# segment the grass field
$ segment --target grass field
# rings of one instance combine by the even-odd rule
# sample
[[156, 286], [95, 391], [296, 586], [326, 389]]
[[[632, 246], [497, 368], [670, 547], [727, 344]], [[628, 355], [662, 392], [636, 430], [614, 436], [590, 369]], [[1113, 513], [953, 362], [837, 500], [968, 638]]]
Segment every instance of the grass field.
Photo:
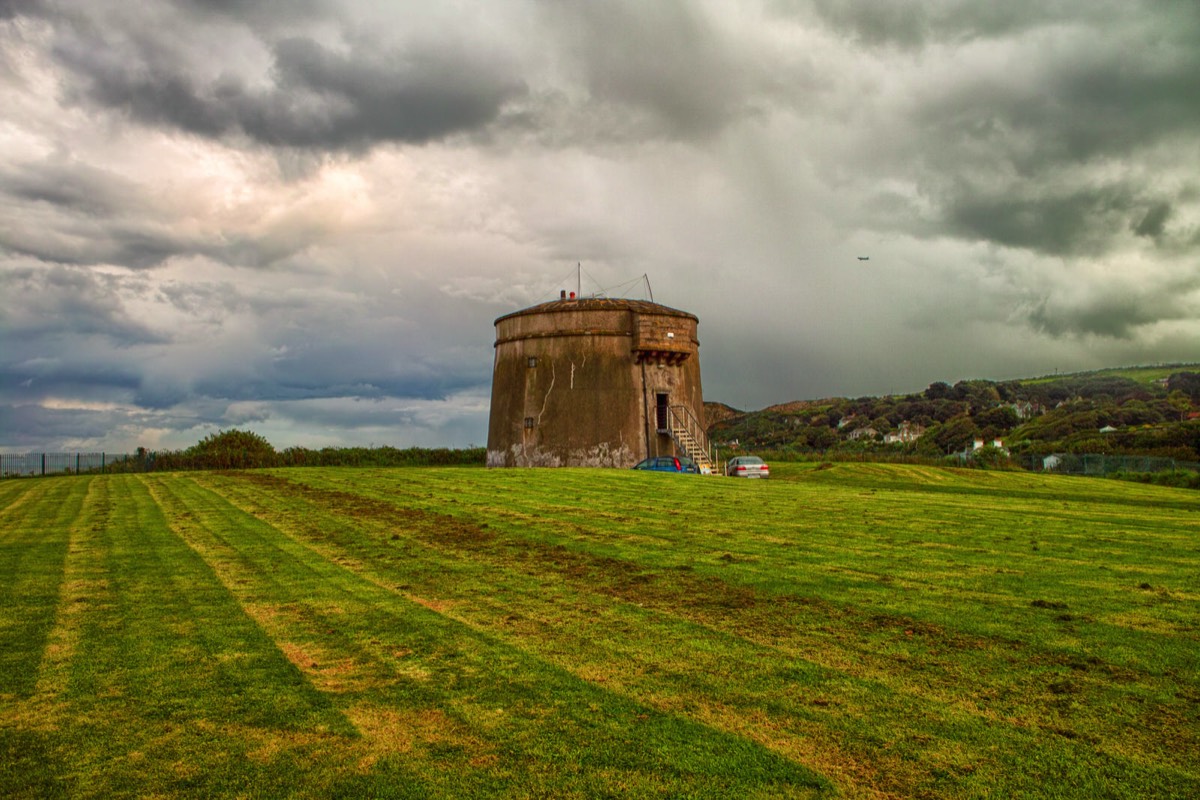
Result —
[[1183, 798], [1200, 796], [1200, 494], [1120, 482], [904, 466], [778, 464], [767, 482], [596, 470], [328, 469], [68, 477], [0, 482], [0, 797], [71, 797], [233, 795], [252, 797], [944, 797]]
[[1103, 369], [1076, 373], [1067, 373], [1020, 380], [1021, 384], [1032, 385], [1048, 383], [1064, 379], [1085, 377], [1090, 378], [1127, 378], [1148, 387], [1160, 380], [1165, 380], [1173, 374], [1182, 371], [1196, 371], [1200, 364], [1177, 364], [1169, 366], [1141, 366]]

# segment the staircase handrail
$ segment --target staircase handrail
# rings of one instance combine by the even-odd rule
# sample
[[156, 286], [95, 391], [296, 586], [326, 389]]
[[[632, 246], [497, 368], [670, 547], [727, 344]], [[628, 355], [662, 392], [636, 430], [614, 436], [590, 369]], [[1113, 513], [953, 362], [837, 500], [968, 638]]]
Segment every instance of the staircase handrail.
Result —
[[682, 405], [673, 405], [668, 408], [671, 413], [672, 422], [677, 422], [695, 441], [699, 449], [699, 453], [703, 455], [705, 461], [712, 462], [708, 455], [710, 447], [707, 435], [689, 406]]

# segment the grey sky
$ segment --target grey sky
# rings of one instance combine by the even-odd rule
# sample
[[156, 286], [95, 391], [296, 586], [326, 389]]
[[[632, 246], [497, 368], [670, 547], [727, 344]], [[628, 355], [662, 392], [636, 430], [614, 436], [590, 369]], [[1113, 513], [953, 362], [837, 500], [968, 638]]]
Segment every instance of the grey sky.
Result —
[[657, 301], [698, 314], [706, 397], [748, 409], [800, 398], [916, 391], [932, 382], [1200, 358], [1200, 6], [1193, 2], [1063, 0], [1057, 2], [766, 0], [739, 2], [516, 0], [445, 4], [307, 0], [301, 2], [0, 0], [0, 448], [17, 449], [184, 447], [218, 428], [250, 426], [278, 445], [484, 443], [495, 316], [556, 296], [582, 263], [585, 292], [610, 291], [648, 273]]

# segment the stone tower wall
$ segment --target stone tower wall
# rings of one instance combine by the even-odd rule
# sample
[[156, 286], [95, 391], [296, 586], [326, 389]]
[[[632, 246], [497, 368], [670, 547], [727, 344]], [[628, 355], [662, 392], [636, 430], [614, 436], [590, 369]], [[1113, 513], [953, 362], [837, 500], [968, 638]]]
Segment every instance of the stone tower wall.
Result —
[[627, 300], [581, 299], [542, 304], [498, 319], [488, 444], [488, 466], [584, 466], [629, 467], [648, 456], [676, 452], [671, 436], [658, 433], [657, 395], [666, 394], [671, 405], [686, 405], [703, 425], [703, 403], [698, 354], [697, 319], [693, 315], [651, 303]]

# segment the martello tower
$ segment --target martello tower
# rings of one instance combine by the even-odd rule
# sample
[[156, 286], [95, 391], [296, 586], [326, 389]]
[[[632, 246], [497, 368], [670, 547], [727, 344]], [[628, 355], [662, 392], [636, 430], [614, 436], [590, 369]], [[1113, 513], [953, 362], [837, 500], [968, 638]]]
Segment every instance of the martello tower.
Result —
[[704, 467], [711, 467], [705, 434], [696, 315], [646, 301], [599, 298], [577, 299], [564, 297], [497, 318], [494, 369], [487, 455], [488, 466], [584, 466], [629, 467], [650, 455], [688, 454]]

